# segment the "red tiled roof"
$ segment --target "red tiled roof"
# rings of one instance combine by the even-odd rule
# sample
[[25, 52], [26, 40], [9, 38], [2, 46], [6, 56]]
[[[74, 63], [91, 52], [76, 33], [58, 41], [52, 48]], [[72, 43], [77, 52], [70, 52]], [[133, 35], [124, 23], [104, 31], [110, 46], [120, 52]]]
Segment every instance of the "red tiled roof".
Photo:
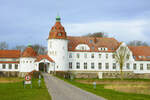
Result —
[[[56, 22], [55, 24], [51, 29], [49, 33], [49, 38], [47, 39], [67, 39], [66, 33], [64, 28], [61, 24], [61, 22]], [[61, 36], [58, 35], [61, 34]]]
[[19, 58], [21, 54], [21, 51], [19, 50], [0, 50], [0, 58]]
[[[84, 36], [80, 37], [75, 37], [69, 36], [67, 37], [69, 41], [68, 48], [69, 51], [82, 51], [86, 52], [84, 51], [91, 52], [113, 52], [118, 48], [120, 44], [116, 39], [112, 38], [97, 37], [82, 37]], [[80, 44], [87, 44], [90, 48], [90, 50], [75, 50], [76, 46]], [[104, 47], [108, 49], [107, 51], [100, 51], [97, 49], [102, 47]], [[92, 43], [90, 43], [90, 40], [92, 40]]]
[[32, 47], [28, 47], [23, 51], [22, 56], [23, 57], [36, 57], [37, 55], [37, 54]]
[[150, 61], [150, 47], [148, 46], [128, 46], [131, 51], [132, 51], [133, 55], [135, 58], [135, 60], [140, 61]]
[[36, 62], [37, 60], [38, 62], [42, 60], [42, 59], [46, 59], [50, 61], [50, 62], [54, 62], [52, 58], [51, 58], [47, 55], [38, 55], [37, 58]]
[[19, 61], [0, 61], [0, 63], [14, 63], [19, 64]]

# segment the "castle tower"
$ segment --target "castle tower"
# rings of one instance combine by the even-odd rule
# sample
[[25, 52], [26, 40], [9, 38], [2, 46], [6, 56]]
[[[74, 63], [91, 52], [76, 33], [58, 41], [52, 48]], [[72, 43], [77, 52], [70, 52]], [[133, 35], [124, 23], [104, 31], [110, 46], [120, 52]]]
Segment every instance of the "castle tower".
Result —
[[57, 16], [56, 18], [56, 22], [54, 26], [51, 29], [49, 33], [48, 42], [48, 56], [52, 58], [55, 62], [55, 70], [58, 71], [67, 71], [68, 69], [68, 42], [65, 30], [63, 26], [61, 24], [60, 20], [61, 20], [60, 16]]

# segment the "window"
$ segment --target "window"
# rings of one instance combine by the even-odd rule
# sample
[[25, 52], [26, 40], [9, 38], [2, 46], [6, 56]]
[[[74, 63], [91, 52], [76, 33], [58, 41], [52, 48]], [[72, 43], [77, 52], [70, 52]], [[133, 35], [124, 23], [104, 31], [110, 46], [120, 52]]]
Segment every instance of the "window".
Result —
[[32, 61], [29, 62], [32, 63]]
[[62, 34], [60, 33], [58, 33], [58, 36], [62, 36]]
[[126, 58], [129, 59], [130, 57], [130, 55], [127, 55]]
[[78, 52], [77, 54], [77, 58], [80, 58], [80, 56]]
[[15, 64], [15, 69], [18, 69], [18, 64]]
[[80, 69], [80, 63], [78, 61], [76, 64], [76, 68], [79, 69]]
[[6, 64], [2, 64], [2, 69], [6, 69]]
[[109, 69], [109, 63], [106, 63], [105, 65], [106, 69]]
[[87, 58], [87, 54], [85, 52], [84, 54], [84, 58]]
[[101, 54], [99, 54], [99, 58], [101, 58]]
[[108, 54], [106, 54], [106, 59], [108, 59]]
[[25, 62], [28, 63], [28, 61]]
[[147, 70], [150, 70], [150, 64], [147, 64]]
[[127, 70], [128, 69], [130, 69], [130, 64], [128, 62], [126, 65]]
[[69, 58], [72, 58], [72, 53], [69, 53]]
[[138, 65], [134, 63], [133, 65], [133, 69], [136, 70], [138, 68], [136, 66]]
[[116, 69], [116, 63], [113, 63], [113, 69]]
[[83, 46], [81, 46], [81, 50], [85, 50], [85, 47]]
[[140, 64], [140, 70], [143, 70], [143, 64]]
[[94, 54], [91, 54], [91, 58], [94, 58]]
[[73, 48], [71, 47], [73, 46], [69, 46], [69, 49]]
[[94, 50], [94, 46], [92, 46], [92, 50]]
[[87, 69], [87, 63], [84, 63], [84, 69]]
[[9, 64], [9, 69], [12, 69], [12, 64]]
[[69, 62], [69, 69], [72, 69], [72, 62]]
[[94, 69], [94, 63], [91, 63], [91, 69]]
[[98, 68], [101, 69], [102, 69], [102, 63], [98, 63]]
[[112, 54], [112, 58], [115, 59], [115, 54]]
[[91, 43], [94, 41], [90, 40], [88, 41]]

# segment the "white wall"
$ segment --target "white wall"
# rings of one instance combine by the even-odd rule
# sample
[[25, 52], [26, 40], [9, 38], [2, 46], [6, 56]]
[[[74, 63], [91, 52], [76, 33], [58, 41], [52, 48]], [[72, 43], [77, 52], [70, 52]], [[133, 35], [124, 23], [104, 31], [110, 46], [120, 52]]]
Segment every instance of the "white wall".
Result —
[[59, 70], [63, 71], [68, 70], [68, 40], [60, 39], [49, 39], [48, 42], [48, 56], [52, 58], [55, 62], [55, 64], [56, 68], [55, 68], [58, 72]]
[[22, 57], [24, 58], [20, 58], [20, 67], [19, 71], [22, 72], [30, 72], [34, 70], [36, 70], [36, 63], [35, 62], [36, 58], [26, 57]]
[[7, 63], [5, 64], [5, 68], [4, 70], [2, 66], [4, 63], [2, 64], [1, 62], [0, 64], [0, 71], [19, 71], [19, 63], [18, 65], [18, 69], [15, 69], [15, 64], [13, 63], [9, 63], [13, 66], [11, 67], [13, 68], [9, 69], [9, 64]]
[[[116, 65], [116, 69], [113, 69], [113, 63], [116, 63], [115, 58], [114, 60], [112, 56], [113, 54], [114, 53], [102, 52], [104, 53], [100, 52], [67, 52], [69, 53], [67, 54], [70, 55], [70, 53], [72, 53], [72, 58], [69, 58], [69, 56], [68, 57], [68, 65], [69, 67], [69, 62], [72, 62], [72, 69], [69, 69], [70, 71], [73, 70], [71, 71], [75, 70], [78, 71], [76, 70], [80, 71], [82, 70], [83, 71], [120, 71], [119, 65], [117, 63]], [[123, 70], [124, 71], [133, 71], [135, 73], [150, 73], [150, 70], [147, 70], [147, 64], [150, 64], [150, 61], [135, 61], [132, 56], [132, 53], [130, 52], [131, 55], [129, 61], [125, 62], [128, 63], [129, 63], [130, 67], [129, 65], [129, 69], [127, 69], [126, 64], [124, 65]], [[80, 64], [80, 69], [77, 69], [76, 67], [76, 63], [79, 62]], [[102, 63], [102, 69], [99, 69], [98, 67], [98, 63]], [[109, 63], [109, 69], [106, 69], [105, 67], [105, 63]], [[133, 64], [136, 63], [137, 65], [137, 69], [135, 70], [134, 71]], [[84, 62], [87, 62], [87, 69], [84, 69]], [[95, 67], [94, 69], [91, 69], [91, 63], [94, 63]], [[140, 64], [143, 64], [143, 68], [144, 66], [143, 70], [140, 70]], [[84, 58], [84, 54], [86, 53], [87, 54], [87, 58]], [[94, 58], [91, 58], [91, 54], [94, 54]], [[80, 56], [80, 58], [77, 58], [77, 54], [81, 55]], [[108, 59], [106, 59], [106, 54], [108, 54]], [[99, 54], [101, 54], [101, 58], [99, 58]]]

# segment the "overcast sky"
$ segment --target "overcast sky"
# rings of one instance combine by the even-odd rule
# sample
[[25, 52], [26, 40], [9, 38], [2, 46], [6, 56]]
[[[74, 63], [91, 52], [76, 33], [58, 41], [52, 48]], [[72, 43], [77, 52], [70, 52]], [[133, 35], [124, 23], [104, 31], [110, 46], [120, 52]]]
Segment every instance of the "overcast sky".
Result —
[[127, 42], [133, 40], [141, 40], [150, 43], [150, 0], [0, 0], [0, 41], [4, 41], [8, 42], [10, 46], [16, 45], [25, 45], [38, 43], [47, 46], [47, 39], [51, 28], [55, 22], [55, 18], [58, 13], [61, 17], [61, 21], [66, 31], [68, 36], [78, 36], [83, 35], [88, 33], [99, 32], [106, 32], [110, 37], [114, 37], [119, 41], [123, 41]]

